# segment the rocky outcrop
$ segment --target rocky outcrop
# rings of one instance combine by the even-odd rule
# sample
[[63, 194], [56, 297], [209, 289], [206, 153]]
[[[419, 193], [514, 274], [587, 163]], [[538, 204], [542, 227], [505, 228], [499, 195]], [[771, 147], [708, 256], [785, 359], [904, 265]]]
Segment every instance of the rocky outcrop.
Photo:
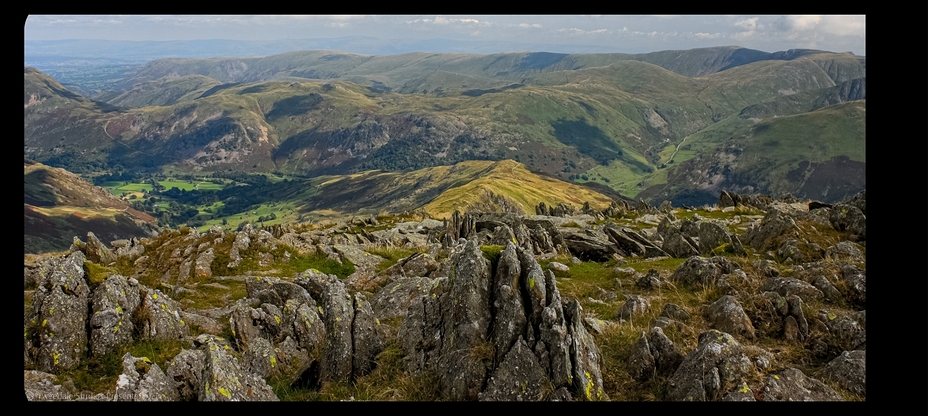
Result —
[[204, 354], [203, 367], [197, 397], [199, 401], [277, 401], [278, 399], [271, 388], [264, 380], [250, 372], [244, 371], [238, 360], [228, 352], [229, 346], [210, 336], [204, 336], [200, 342], [201, 350]]
[[675, 401], [712, 401], [717, 400], [741, 384], [744, 377], [755, 370], [752, 361], [744, 354], [741, 344], [730, 335], [716, 330], [711, 330], [700, 334], [697, 348], [688, 354], [668, 382], [667, 400]]
[[[590, 400], [605, 399], [600, 368], [602, 358], [593, 338], [583, 326], [580, 305], [575, 301], [564, 304], [561, 300], [553, 273], [543, 271], [529, 251], [510, 242], [501, 253], [495, 272], [491, 274], [490, 264], [483, 256], [474, 239], [456, 247], [449, 261], [449, 276], [436, 279], [428, 295], [414, 299], [397, 336], [407, 353], [407, 366], [411, 372], [435, 370], [439, 376], [441, 398], [461, 400], [512, 400], [527, 399], [542, 391], [556, 391], [565, 386], [574, 393], [570, 396]], [[509, 380], [515, 373], [527, 376], [525, 385], [512, 385]]]
[[846, 390], [859, 396], [866, 397], [866, 352], [861, 350], [855, 350], [853, 351], [845, 351], [839, 356], [827, 364], [818, 374], [823, 380], [829, 380], [833, 381]]
[[127, 352], [122, 359], [123, 372], [117, 380], [115, 401], [178, 401], [180, 396], [173, 383], [157, 364], [153, 363], [146, 357], [135, 357]]
[[44, 372], [55, 373], [73, 368], [78, 365], [87, 348], [88, 334], [86, 328], [90, 291], [85, 281], [83, 266], [85, 255], [77, 250], [59, 263], [43, 281], [34, 294], [30, 316], [26, 318], [28, 339], [27, 354], [35, 362], [36, 368]]
[[113, 275], [108, 278], [95, 289], [92, 298], [90, 324], [90, 353], [94, 356], [99, 357], [120, 346], [129, 344], [134, 338], [135, 326], [131, 318], [141, 303], [140, 292], [141, 287], [137, 280], [119, 275]]

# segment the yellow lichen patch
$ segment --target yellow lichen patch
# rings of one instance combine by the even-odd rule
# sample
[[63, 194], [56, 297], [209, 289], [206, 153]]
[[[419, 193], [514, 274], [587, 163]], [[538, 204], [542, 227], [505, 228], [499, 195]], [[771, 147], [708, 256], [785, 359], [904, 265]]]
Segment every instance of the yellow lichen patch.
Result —
[[121, 314], [123, 313], [123, 309], [120, 307], [116, 307], [116, 309], [115, 309], [117, 313]]
[[60, 354], [58, 351], [54, 351], [53, 354], [53, 361], [54, 365], [58, 365], [59, 364]]
[[270, 356], [270, 364], [273, 369], [276, 365], [276, 360], [275, 356], [271, 355]]
[[779, 380], [779, 379], [778, 375], [774, 375], [774, 377], [773, 375], [774, 379]]
[[593, 383], [591, 379], [591, 376], [589, 372], [585, 372], [585, 375], [588, 381], [585, 387], [585, 393], [588, 400], [592, 400], [592, 391]]
[[275, 315], [274, 317], [276, 322], [278, 323], [276, 324], [280, 324], [281, 322], [281, 321], [280, 317]]
[[740, 393], [746, 393], [750, 391], [750, 389], [746, 383], [745, 382], [739, 390]]
[[158, 298], [157, 294], [153, 293], [152, 295], [152, 299], [156, 299]]
[[534, 288], [535, 283], [534, 278], [535, 277], [530, 277], [528, 280], [528, 281], [530, 288]]
[[48, 321], [47, 320], [46, 318], [44, 321], [43, 319], [42, 325], [43, 327], [46, 326]]

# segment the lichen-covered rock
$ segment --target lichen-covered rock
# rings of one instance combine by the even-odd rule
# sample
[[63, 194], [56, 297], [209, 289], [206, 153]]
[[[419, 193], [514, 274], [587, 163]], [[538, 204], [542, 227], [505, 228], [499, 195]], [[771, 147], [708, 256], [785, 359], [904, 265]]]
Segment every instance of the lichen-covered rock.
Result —
[[673, 257], [678, 258], [686, 258], [697, 255], [699, 254], [696, 244], [695, 246], [690, 238], [682, 234], [678, 229], [673, 229], [667, 232], [662, 245], [662, 249]]
[[663, 306], [660, 316], [662, 316], [684, 322], [688, 322], [691, 316], [683, 307], [672, 303], [668, 303]]
[[862, 397], [866, 397], [866, 352], [861, 350], [856, 350], [852, 351], [845, 351], [839, 356], [827, 364], [818, 374], [824, 380], [832, 380], [846, 390]]
[[228, 345], [223, 345], [213, 337], [208, 336], [201, 347], [205, 354], [204, 365], [200, 382], [198, 397], [198, 401], [274, 401], [278, 400], [272, 389], [263, 379], [251, 373], [244, 371], [236, 358], [227, 351]]
[[521, 292], [522, 285], [521, 280], [522, 271], [516, 246], [510, 242], [501, 253], [496, 272], [493, 289], [495, 301], [493, 307], [494, 319], [489, 339], [496, 348], [496, 361], [501, 362], [503, 357], [526, 330], [527, 320]]
[[246, 229], [240, 232], [237, 232], [230, 251], [230, 263], [226, 266], [231, 269], [236, 267], [240, 264], [242, 259], [240, 253], [242, 250], [247, 250], [251, 242], [248, 231], [251, 229], [250, 224], [247, 224]]
[[398, 318], [404, 318], [413, 299], [427, 295], [433, 280], [426, 277], [410, 277], [408, 278], [399, 278], [389, 283], [376, 293], [372, 302], [372, 308], [376, 318], [382, 320]]
[[699, 240], [699, 253], [703, 255], [707, 255], [717, 248], [724, 245], [731, 245], [732, 241], [727, 231], [720, 225], [714, 222], [706, 221], [702, 221], [699, 225], [699, 232], [698, 236]]
[[739, 267], [723, 257], [719, 257], [705, 258], [697, 256], [693, 256], [688, 259], [674, 271], [669, 280], [675, 282], [680, 282], [690, 286], [701, 287], [712, 285], [723, 275], [732, 272]]
[[667, 399], [672, 401], [717, 400], [742, 382], [744, 377], [754, 370], [753, 363], [744, 353], [741, 345], [731, 335], [715, 330], [710, 330], [701, 334], [696, 349], [687, 355], [668, 382]]
[[532, 401], [542, 399], [545, 389], [549, 382], [545, 372], [524, 340], [520, 337], [504, 357], [500, 364], [488, 379], [486, 389], [477, 395], [480, 401]]
[[305, 350], [314, 358], [318, 358], [322, 354], [322, 350], [326, 342], [325, 324], [319, 316], [318, 312], [318, 308], [306, 303], [302, 303], [295, 306], [296, 301], [291, 299], [287, 301], [284, 310], [285, 315], [292, 318], [290, 322], [292, 332], [299, 347]]
[[741, 386], [736, 389], [731, 391], [722, 397], [720, 401], [741, 402], [755, 402], [754, 392], [749, 387], [746, 382], [742, 382]]
[[484, 361], [492, 361], [492, 352], [487, 356], [482, 350], [486, 349], [490, 322], [490, 262], [485, 258], [475, 240], [469, 240], [449, 261], [452, 267], [448, 282], [450, 286], [441, 304], [444, 323], [443, 338], [438, 366], [440, 391], [443, 397], [452, 400], [475, 400], [482, 389], [483, 382], [486, 377], [487, 369]]
[[825, 276], [819, 275], [812, 280], [812, 285], [821, 291], [829, 302], [833, 303], [837, 302], [843, 298], [839, 290], [834, 286], [832, 282], [828, 280]]
[[649, 300], [643, 297], [636, 295], [626, 295], [626, 301], [620, 308], [616, 314], [616, 319], [628, 320], [637, 315], [642, 315], [648, 312], [651, 306]]
[[64, 387], [59, 384], [56, 376], [52, 374], [33, 370], [24, 370], [24, 387], [26, 399], [29, 401], [41, 402], [48, 401], [70, 401], [73, 397]]
[[104, 265], [107, 265], [116, 260], [116, 256], [111, 249], [107, 248], [105, 244], [97, 238], [93, 232], [87, 232], [87, 243], [83, 244], [79, 246], [80, 250], [84, 253], [88, 261]]
[[798, 234], [798, 227], [793, 219], [786, 214], [776, 209], [770, 209], [763, 219], [758, 227], [753, 227], [746, 232], [743, 236], [742, 242], [757, 250], [766, 250], [777, 246], [779, 242], [787, 238], [795, 238]]
[[208, 278], [212, 276], [211, 264], [215, 257], [214, 248], [210, 247], [198, 254], [194, 264], [194, 275], [198, 278]]
[[190, 350], [184, 349], [167, 363], [165, 372], [169, 379], [173, 381], [173, 387], [178, 393], [178, 400], [185, 401], [197, 401], [200, 387], [200, 381], [203, 370], [205, 354], [202, 350]]
[[749, 339], [755, 339], [755, 330], [749, 318], [745, 313], [739, 301], [733, 296], [726, 295], [722, 297], [708, 307], [708, 319], [712, 328], [717, 329], [724, 332], [742, 335]]
[[322, 294], [323, 312], [322, 319], [325, 325], [328, 341], [320, 365], [320, 378], [324, 381], [346, 381], [352, 379], [353, 356], [352, 324], [354, 317], [353, 299], [342, 282], [336, 279], [328, 281]]
[[631, 353], [629, 357], [628, 364], [629, 372], [636, 381], [641, 382], [645, 382], [653, 376], [656, 369], [655, 361], [650, 349], [647, 338], [646, 333], [642, 332], [640, 337], [632, 347]]
[[776, 374], [768, 375], [764, 391], [764, 401], [841, 401], [842, 397], [830, 387], [818, 380], [808, 377], [799, 370], [794, 368], [789, 368]]
[[141, 302], [133, 318], [142, 339], [170, 340], [179, 339], [189, 334], [189, 327], [180, 315], [181, 309], [180, 304], [157, 289], [151, 289], [141, 286], [140, 290]]
[[866, 330], [853, 317], [847, 316], [843, 316], [828, 321], [827, 324], [833, 339], [830, 343], [841, 350], [866, 350]]
[[112, 275], [99, 285], [93, 292], [91, 306], [92, 313], [90, 319], [90, 351], [93, 356], [99, 357], [119, 346], [128, 344], [132, 342], [135, 328], [131, 318], [141, 302], [139, 290], [140, 286], [135, 279], [129, 279], [120, 275]]
[[844, 280], [848, 289], [847, 299], [854, 305], [863, 309], [866, 305], [866, 272], [860, 270], [856, 267], [852, 265], [845, 265], [842, 269], [842, 277]]
[[292, 299], [298, 303], [304, 303], [315, 305], [316, 302], [306, 289], [295, 283], [283, 280], [276, 277], [256, 276], [246, 276], [245, 281], [248, 298], [258, 299], [262, 303], [270, 303], [282, 309], [288, 300]]
[[382, 336], [382, 332], [377, 329], [380, 324], [374, 316], [370, 303], [366, 300], [362, 294], [356, 293], [354, 297], [354, 318], [352, 324], [353, 354], [353, 376], [358, 377], [368, 373], [373, 369], [376, 356], [382, 351], [386, 343]]
[[146, 357], [137, 358], [127, 352], [122, 358], [123, 373], [117, 378], [116, 395], [116, 401], [178, 401], [180, 397], [172, 382], [157, 364], [153, 363]]
[[648, 273], [640, 278], [636, 283], [636, 286], [644, 289], [649, 290], [661, 287], [662, 283], [658, 272], [654, 269], [650, 269]]
[[271, 374], [272, 370], [276, 370], [278, 363], [278, 359], [270, 341], [259, 337], [251, 340], [243, 352], [242, 357], [242, 367], [245, 371], [256, 375], [262, 378], [268, 378]]
[[30, 319], [28, 325], [33, 328], [30, 353], [36, 363], [36, 368], [41, 371], [55, 373], [76, 367], [87, 348], [87, 337], [86, 324], [90, 291], [85, 281], [83, 266], [85, 257], [83, 253], [76, 251], [57, 264], [45, 281], [34, 293]]
[[862, 211], [857, 207], [853, 205], [842, 203], [834, 205], [831, 210], [830, 221], [835, 230], [840, 231], [847, 231], [856, 236], [860, 240], [866, 240], [866, 217]]
[[602, 358], [600, 351], [593, 338], [585, 329], [582, 324], [580, 303], [575, 300], [571, 300], [564, 309], [571, 344], [570, 351], [573, 368], [572, 380], [574, 389], [583, 400], [608, 400], [608, 396], [603, 389], [603, 384], [601, 372]]
[[765, 291], [771, 291], [779, 294], [784, 297], [795, 294], [807, 302], [823, 299], [824, 295], [821, 291], [814, 286], [801, 280], [788, 277], [770, 277], [762, 285], [760, 290]]
[[859, 244], [846, 240], [838, 243], [828, 248], [825, 254], [834, 259], [842, 259], [861, 260], [865, 259]]
[[654, 326], [650, 329], [649, 340], [649, 346], [651, 354], [654, 359], [656, 369], [659, 374], [666, 375], [673, 374], [682, 362], [684, 358], [683, 355], [669, 338], [664, 333], [661, 327]]

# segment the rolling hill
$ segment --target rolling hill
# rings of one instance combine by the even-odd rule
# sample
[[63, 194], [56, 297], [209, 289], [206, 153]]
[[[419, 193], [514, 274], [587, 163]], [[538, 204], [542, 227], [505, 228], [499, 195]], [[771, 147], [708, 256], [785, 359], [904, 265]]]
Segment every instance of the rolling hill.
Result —
[[54, 168], [25, 159], [24, 164], [24, 253], [66, 250], [70, 245], [74, 236], [85, 236], [89, 230], [105, 241], [147, 236], [154, 230], [154, 219], [148, 215], [130, 208], [128, 203], [62, 169]]

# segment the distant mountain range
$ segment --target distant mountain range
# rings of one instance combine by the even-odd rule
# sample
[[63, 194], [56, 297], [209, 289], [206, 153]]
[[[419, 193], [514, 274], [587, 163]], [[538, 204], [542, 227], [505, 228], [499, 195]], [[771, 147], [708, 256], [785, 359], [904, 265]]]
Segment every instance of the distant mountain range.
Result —
[[733, 46], [642, 54], [503, 53], [499, 54], [417, 53], [377, 56], [331, 51], [301, 51], [256, 58], [157, 59], [116, 80], [111, 73], [85, 77], [107, 87], [88, 98], [75, 93], [42, 72], [28, 67], [24, 71], [24, 157], [80, 173], [171, 168], [191, 173], [220, 171], [273, 172], [304, 177], [350, 174], [372, 170], [407, 171], [450, 165], [471, 160], [516, 160], [533, 173], [579, 183], [592, 183], [631, 198], [699, 204], [717, 200], [719, 189], [772, 194], [791, 193], [801, 197], [831, 201], [845, 199], [865, 186], [865, 58], [846, 53], [804, 50], [768, 53]]

